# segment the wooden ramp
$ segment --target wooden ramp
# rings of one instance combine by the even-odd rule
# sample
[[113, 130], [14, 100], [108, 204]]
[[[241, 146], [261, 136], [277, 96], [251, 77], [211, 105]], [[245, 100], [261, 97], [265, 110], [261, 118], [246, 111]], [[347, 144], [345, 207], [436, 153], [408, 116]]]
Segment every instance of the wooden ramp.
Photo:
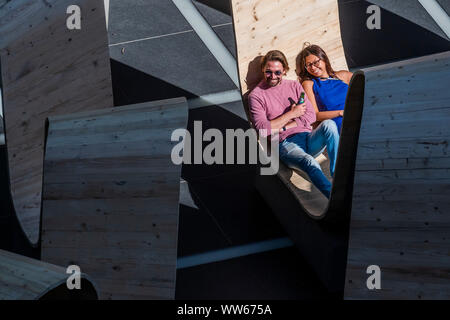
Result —
[[[242, 92], [245, 106], [248, 94], [262, 78], [262, 73], [260, 69], [260, 59], [268, 50], [279, 49], [284, 53], [289, 61], [290, 69], [286, 78], [296, 79], [297, 57], [305, 41], [320, 45], [329, 55], [333, 66], [338, 70], [347, 68], [340, 32], [339, 23], [338, 5], [336, 0], [314, 1], [263, 1], [257, 2], [232, 0], [234, 28], [237, 46], [239, 73]], [[321, 220], [321, 219], [330, 220], [329, 207], [329, 202], [323, 195], [309, 180], [306, 174], [299, 171], [294, 171], [280, 163], [279, 177], [296, 198], [302, 211], [314, 219]], [[329, 175], [329, 162], [325, 155], [320, 155], [317, 159], [321, 165], [324, 173], [331, 179]], [[354, 101], [361, 97], [354, 97]], [[337, 196], [336, 189], [333, 196]], [[332, 205], [333, 208], [337, 209], [336, 205]]]
[[[309, 180], [305, 173], [289, 169], [281, 163], [277, 176], [258, 176], [256, 183], [256, 187], [274, 211], [294, 242], [328, 288], [333, 291], [342, 291], [344, 284], [347, 243], [347, 231], [350, 212], [353, 183], [353, 175], [362, 111], [364, 92], [364, 73], [356, 72], [351, 82], [346, 104], [346, 110], [332, 190], [330, 200], [326, 199], [322, 194]], [[260, 67], [260, 58], [270, 50], [277, 49], [282, 51], [289, 61], [290, 69], [287, 78], [296, 79], [297, 57], [305, 42], [319, 45], [328, 53], [335, 70], [347, 69], [339, 25], [338, 0], [274, 1], [246, 1], [232, 0], [233, 21], [236, 39], [240, 82], [245, 107], [248, 94], [262, 78]], [[323, 154], [317, 158], [325, 174], [329, 174], [329, 161]]]
[[42, 260], [62, 265], [76, 264], [93, 278], [98, 286], [101, 299], [173, 299], [175, 295], [175, 286], [178, 228], [179, 190], [181, 167], [172, 163], [171, 152], [176, 142], [171, 142], [171, 134], [177, 128], [186, 128], [188, 107], [185, 98], [178, 98], [77, 114], [50, 117], [45, 157], [42, 229]]
[[[355, 177], [355, 188], [351, 218], [350, 234], [345, 299], [450, 299], [450, 273], [450, 146], [450, 52], [434, 55], [375, 67], [366, 69], [366, 93]], [[381, 290], [367, 290], [366, 281], [370, 275], [365, 272], [370, 265], [378, 265], [381, 270]]]
[[[31, 244], [36, 246], [38, 242], [42, 191], [43, 158], [45, 133], [45, 121], [48, 116], [105, 108], [113, 105], [108, 44], [103, 0], [50, 0], [46, 1], [24, 0], [14, 0], [0, 5], [0, 55], [6, 139], [8, 151], [11, 194], [17, 217]], [[66, 21], [69, 15], [65, 13], [69, 5], [79, 5], [82, 9], [82, 21], [81, 30], [67, 30]]]
[[66, 269], [58, 266], [25, 257], [2, 250], [0, 250], [0, 300], [43, 300], [47, 299], [58, 300], [74, 299], [79, 300], [93, 300], [97, 299], [97, 293], [95, 287], [85, 274], [81, 273], [81, 289], [77, 289], [69, 290], [66, 283], [70, 274], [66, 274]]

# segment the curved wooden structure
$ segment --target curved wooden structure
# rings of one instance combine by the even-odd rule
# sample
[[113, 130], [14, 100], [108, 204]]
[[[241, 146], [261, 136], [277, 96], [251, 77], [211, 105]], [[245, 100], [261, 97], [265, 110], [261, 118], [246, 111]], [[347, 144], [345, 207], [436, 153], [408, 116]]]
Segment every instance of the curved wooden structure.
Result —
[[[366, 69], [366, 93], [355, 177], [355, 188], [351, 218], [345, 299], [450, 299], [450, 215], [450, 154], [449, 150], [450, 132], [450, 52], [438, 54]], [[378, 265], [381, 270], [381, 290], [368, 290], [366, 283], [369, 276], [366, 272], [369, 265]]]
[[42, 260], [61, 265], [77, 264], [96, 281], [102, 299], [175, 299], [175, 286], [178, 230], [179, 190], [181, 166], [173, 164], [170, 155], [175, 142], [170, 142], [172, 131], [179, 128], [186, 128], [188, 107], [185, 98], [178, 98], [77, 114], [50, 117], [45, 157], [42, 229]]
[[321, 46], [327, 53], [333, 66], [337, 70], [348, 69], [343, 48], [339, 23], [338, 0], [313, 0], [291, 1], [287, 0], [267, 1], [251, 1], [231, 0], [233, 19], [237, 49], [238, 65], [241, 89], [243, 95], [252, 90], [262, 77], [259, 58], [271, 50], [279, 48], [287, 57], [290, 67], [287, 78], [296, 79], [295, 69], [296, 65], [296, 58], [302, 47], [304, 42], [310, 42]]
[[66, 269], [58, 266], [25, 257], [2, 250], [0, 250], [0, 300], [44, 300], [46, 299], [59, 300], [73, 299], [78, 300], [97, 300], [97, 293], [94, 285], [85, 274], [81, 274], [80, 289], [69, 290], [66, 283], [70, 274], [66, 274]]
[[[346, 270], [345, 295], [346, 299], [378, 298], [413, 299], [448, 299], [450, 257], [448, 252], [450, 221], [446, 214], [450, 207], [448, 193], [450, 189], [448, 152], [450, 95], [448, 89], [450, 81], [450, 52], [371, 68], [364, 70], [367, 77], [366, 85], [352, 83], [348, 96], [331, 199], [329, 203], [320, 198], [314, 199], [314, 189], [289, 169], [281, 167], [278, 177], [258, 177], [257, 188], [268, 202], [300, 250], [329, 289], [343, 290], [343, 276]], [[257, 83], [251, 75], [259, 72], [259, 58], [254, 58], [272, 49], [279, 49], [286, 53], [293, 66], [292, 44], [294, 36], [297, 42], [309, 41], [320, 45], [335, 59], [344, 58], [331, 46], [327, 46], [325, 39], [332, 35], [340, 37], [336, 1], [306, 1], [291, 3], [287, 1], [267, 2], [244, 2], [232, 0], [242, 91], [243, 95]], [[365, 282], [369, 276], [366, 271], [371, 264], [381, 267], [381, 290], [369, 290]], [[347, 221], [352, 207], [349, 246]], [[331, 217], [343, 217], [343, 223], [336, 223]], [[358, 145], [359, 125], [362, 121], [361, 138]], [[324, 25], [323, 32], [314, 24], [319, 22]], [[355, 100], [351, 99], [352, 91], [359, 92]], [[326, 4], [330, 10], [316, 10]], [[354, 169], [356, 153], [357, 159], [356, 174]], [[337, 44], [342, 50], [342, 43], [337, 39]], [[300, 43], [295, 50], [297, 54], [301, 48]], [[334, 62], [338, 69], [344, 67]], [[305, 28], [299, 27], [305, 20]], [[360, 119], [364, 105], [364, 117]], [[290, 193], [284, 192], [286, 185]], [[334, 223], [322, 223], [329, 220]]]
[[[291, 68], [286, 78], [296, 79], [295, 71], [297, 63], [296, 59], [305, 41], [321, 45], [329, 55], [332, 63], [336, 70], [347, 69], [339, 25], [338, 5], [336, 0], [316, 1], [301, 1], [254, 2], [232, 1], [233, 11], [233, 16], [238, 55], [238, 62], [241, 87], [245, 106], [247, 95], [262, 78], [262, 73], [260, 69], [260, 57], [270, 50], [279, 49], [285, 54]], [[334, 212], [349, 212], [349, 210], [341, 210], [338, 205], [329, 202], [323, 195], [310, 181], [305, 173], [293, 170], [280, 163], [279, 177], [293, 194], [296, 198], [302, 211], [314, 219], [321, 220], [335, 220], [336, 216], [331, 218], [328, 208], [332, 208]], [[323, 154], [316, 158], [321, 165], [324, 173], [331, 179], [329, 175], [329, 161]], [[354, 153], [346, 156], [350, 158], [354, 158]], [[346, 173], [337, 175], [346, 178]], [[333, 199], [338, 196], [335, 190]], [[345, 183], [338, 180], [338, 184]], [[341, 160], [341, 166], [345, 163]], [[356, 118], [361, 117], [355, 114]], [[313, 11], [316, 15], [312, 16]], [[353, 95], [357, 95], [356, 91]]]
[[[310, 181], [305, 173], [290, 169], [281, 163], [277, 177], [259, 176], [256, 181], [256, 187], [271, 207], [297, 246], [317, 272], [319, 276], [331, 291], [343, 291], [346, 258], [348, 221], [351, 209], [351, 199], [353, 184], [353, 176], [363, 103], [364, 91], [364, 73], [356, 72], [351, 82], [346, 104], [344, 121], [330, 200], [326, 199], [322, 194]], [[248, 94], [262, 78], [260, 67], [260, 59], [268, 50], [279, 49], [286, 55], [291, 68], [287, 78], [296, 79], [295, 70], [297, 64], [296, 59], [305, 42], [318, 44], [327, 52], [335, 69], [347, 69], [340, 31], [339, 22], [338, 4], [336, 0], [308, 1], [246, 1], [232, 0], [233, 18], [237, 48], [239, 72], [244, 103]], [[329, 175], [329, 160], [321, 154], [317, 159], [321, 165], [324, 173]]]
[[[343, 123], [333, 185], [329, 202], [325, 197], [317, 198], [313, 197], [315, 191], [305, 188], [306, 174], [299, 172], [294, 172], [280, 163], [280, 171], [285, 170], [274, 176], [258, 176], [255, 185], [260, 193], [268, 203], [293, 241], [330, 291], [342, 291], [344, 284], [347, 248], [348, 244], [348, 223], [351, 211], [355, 162], [361, 121], [363, 111], [364, 91], [364, 72], [358, 71], [354, 75], [351, 81], [345, 107], [346, 111]], [[297, 179], [296, 184], [283, 177], [301, 175], [303, 180]], [[328, 169], [324, 166], [326, 162], [322, 160], [323, 171]], [[318, 216], [313, 216], [310, 212], [317, 212]], [[326, 158], [322, 155], [322, 159]]]
[[[45, 121], [48, 116], [105, 108], [113, 105], [107, 33], [105, 25], [105, 14], [103, 0], [50, 0], [46, 1], [14, 0], [0, 5], [0, 56], [6, 141], [8, 150], [11, 194], [17, 216], [31, 244], [36, 246], [38, 242], [42, 191], [43, 158], [45, 133]], [[82, 21], [81, 30], [69, 30], [66, 26], [66, 20], [69, 16], [66, 12], [68, 5], [79, 5], [82, 9]]]

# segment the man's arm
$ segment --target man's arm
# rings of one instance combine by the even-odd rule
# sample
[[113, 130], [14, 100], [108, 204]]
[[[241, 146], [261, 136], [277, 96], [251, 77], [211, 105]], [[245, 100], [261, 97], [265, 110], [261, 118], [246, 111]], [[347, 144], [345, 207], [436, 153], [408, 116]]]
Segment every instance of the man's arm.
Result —
[[257, 97], [249, 96], [249, 109], [252, 116], [254, 125], [257, 130], [266, 130], [266, 135], [270, 135], [274, 132], [280, 132], [285, 126], [287, 130], [298, 125], [294, 119], [301, 115], [301, 110], [294, 108], [276, 118], [272, 120], [268, 120], [267, 116], [266, 111], [261, 102]]

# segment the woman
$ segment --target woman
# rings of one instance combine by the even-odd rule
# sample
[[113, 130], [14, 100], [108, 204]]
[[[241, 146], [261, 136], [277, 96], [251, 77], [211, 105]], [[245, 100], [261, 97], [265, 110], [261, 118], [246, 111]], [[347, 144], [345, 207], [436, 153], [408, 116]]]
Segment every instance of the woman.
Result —
[[297, 57], [297, 68], [296, 72], [309, 99], [315, 108], [317, 121], [322, 121], [332, 119], [336, 124], [338, 128], [338, 132], [341, 132], [342, 120], [345, 104], [346, 97], [350, 80], [353, 74], [349, 71], [343, 70], [335, 72], [330, 63], [328, 56], [322, 48], [316, 45], [307, 45]]

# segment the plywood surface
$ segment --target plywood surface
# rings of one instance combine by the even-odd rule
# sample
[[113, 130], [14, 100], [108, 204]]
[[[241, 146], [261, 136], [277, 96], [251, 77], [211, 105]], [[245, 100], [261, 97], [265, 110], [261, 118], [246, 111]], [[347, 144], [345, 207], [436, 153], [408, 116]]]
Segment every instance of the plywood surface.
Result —
[[[66, 269], [58, 266], [29, 258], [6, 251], [0, 249], [0, 300], [33, 300], [42, 298], [46, 295], [52, 294], [52, 291], [59, 290], [59, 286], [65, 288], [67, 279], [70, 275], [66, 273]], [[81, 298], [84, 296], [96, 297], [96, 293], [92, 286], [85, 286], [87, 282], [81, 283], [81, 288], [78, 292]], [[60, 299], [64, 296], [52, 296]], [[87, 276], [81, 275], [85, 278]]]
[[98, 285], [101, 299], [174, 299], [175, 285], [178, 229], [179, 189], [181, 166], [172, 164], [171, 151], [176, 142], [171, 142], [172, 130], [186, 127], [188, 107], [185, 98], [180, 98], [114, 108], [104, 110], [50, 118], [45, 160], [42, 231], [42, 260], [62, 265], [76, 264], [93, 278]]
[[296, 79], [295, 68], [296, 68], [295, 59], [303, 47], [304, 42], [320, 45], [327, 53], [335, 70], [347, 69], [340, 31], [338, 5], [337, 0], [304, 0], [300, 1], [280, 0], [245, 1], [241, 0], [231, 0], [233, 17], [237, 47], [238, 66], [242, 95], [253, 88], [258, 83], [262, 76], [259, 66], [260, 57], [264, 55], [269, 51], [274, 49], [281, 50], [287, 57], [290, 68], [287, 79]]
[[[42, 184], [42, 171], [45, 131], [45, 119], [49, 116], [110, 107], [113, 105], [108, 46], [105, 22], [105, 14], [102, 0], [51, 0], [47, 1], [15, 0], [3, 4], [0, 8], [0, 57], [1, 63], [6, 140], [8, 151], [11, 191], [16, 213], [22, 226], [30, 241], [34, 244], [38, 242]], [[73, 4], [80, 6], [82, 19], [81, 30], [68, 30], [66, 26], [66, 8]]]
[[[439, 54], [366, 69], [366, 96], [356, 168], [355, 185], [350, 230], [350, 237], [345, 295], [345, 299], [450, 299], [450, 273], [450, 196], [450, 157], [448, 148], [450, 136], [450, 93], [447, 86], [450, 81], [450, 52]], [[378, 265], [381, 269], [381, 290], [368, 291], [366, 268], [371, 265]]]
[[[247, 106], [246, 98], [248, 94], [262, 78], [260, 63], [261, 57], [271, 50], [281, 50], [287, 57], [290, 68], [287, 79], [298, 79], [295, 73], [296, 65], [296, 58], [302, 49], [304, 42], [320, 45], [329, 55], [332, 65], [336, 70], [347, 69], [340, 31], [338, 5], [336, 0], [307, 1], [290, 1], [286, 0], [270, 1], [248, 1], [232, 0], [233, 21], [237, 48], [238, 65], [241, 89], [245, 106]], [[281, 163], [278, 176], [299, 201], [299, 207], [313, 218], [322, 218], [328, 207], [328, 200], [310, 181], [304, 172], [292, 170]], [[331, 179], [329, 172], [329, 161], [323, 154], [316, 159], [321, 164], [323, 172]], [[246, 111], [251, 123], [250, 116], [247, 109]]]

